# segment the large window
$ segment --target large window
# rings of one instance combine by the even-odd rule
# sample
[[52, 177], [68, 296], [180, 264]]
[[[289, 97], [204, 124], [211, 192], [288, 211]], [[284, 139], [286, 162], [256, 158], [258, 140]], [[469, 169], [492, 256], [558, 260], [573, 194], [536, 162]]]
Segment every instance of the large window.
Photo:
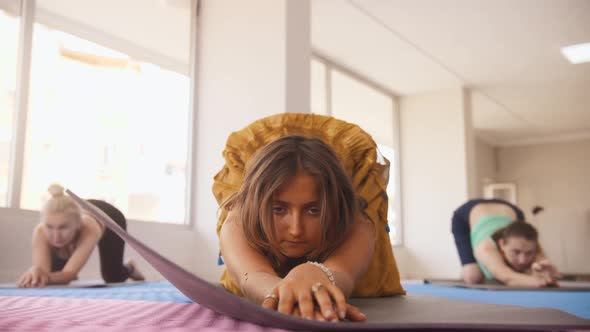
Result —
[[313, 58], [311, 66], [311, 98], [312, 112], [320, 114], [327, 114], [358, 125], [371, 135], [377, 144], [380, 155], [386, 158], [390, 163], [389, 183], [387, 189], [389, 200], [388, 219], [391, 239], [393, 244], [397, 245], [401, 244], [401, 206], [399, 176], [398, 119], [394, 96], [377, 88], [368, 81], [358, 78], [351, 72], [325, 59]]
[[14, 113], [16, 102], [17, 55], [20, 19], [14, 12], [0, 8], [0, 38], [1, 42], [0, 59], [0, 207], [6, 207], [8, 202], [8, 191], [11, 145], [12, 141]]
[[[46, 198], [46, 190], [51, 183], [58, 182], [84, 197], [103, 199], [120, 208], [129, 219], [185, 224], [187, 193], [190, 173], [187, 169], [191, 137], [190, 66], [191, 6], [173, 7], [162, 1], [126, 1], [124, 6], [118, 1], [66, 0], [37, 0], [32, 31], [32, 42], [29, 46], [30, 74], [26, 83], [29, 90], [26, 109], [27, 121], [19, 130], [24, 136], [21, 154], [19, 189], [18, 208], [38, 210]], [[5, 118], [0, 111], [0, 131]], [[3, 49], [0, 70], [5, 63]]]

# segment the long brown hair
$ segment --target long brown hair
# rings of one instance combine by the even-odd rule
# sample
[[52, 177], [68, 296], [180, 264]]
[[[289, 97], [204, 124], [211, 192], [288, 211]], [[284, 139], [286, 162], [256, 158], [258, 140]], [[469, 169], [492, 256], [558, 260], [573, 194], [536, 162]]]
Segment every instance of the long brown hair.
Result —
[[238, 192], [228, 198], [222, 205], [225, 210], [237, 209], [245, 237], [253, 247], [271, 258], [276, 269], [284, 255], [280, 254], [278, 240], [274, 237], [275, 231], [272, 212], [273, 193], [295, 175], [302, 173], [315, 177], [320, 201], [321, 245], [313, 250], [306, 259], [323, 261], [342, 241], [360, 212], [360, 200], [355, 191], [349, 176], [335, 153], [328, 145], [319, 139], [295, 135], [288, 135], [275, 140], [259, 150], [247, 164], [244, 180]]
[[529, 241], [535, 242], [538, 246], [538, 232], [535, 227], [531, 224], [524, 221], [515, 221], [502, 228], [498, 230], [492, 235], [492, 238], [497, 244], [501, 238], [505, 240], [511, 237], [521, 237]]

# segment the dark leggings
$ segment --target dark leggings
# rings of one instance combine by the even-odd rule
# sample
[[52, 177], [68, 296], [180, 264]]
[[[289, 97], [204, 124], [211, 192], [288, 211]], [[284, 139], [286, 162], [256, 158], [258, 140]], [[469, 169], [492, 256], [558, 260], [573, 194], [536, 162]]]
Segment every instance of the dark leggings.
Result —
[[[131, 271], [123, 264], [124, 242], [122, 239], [108, 228], [106, 228], [102, 237], [98, 244], [101, 269], [101, 274], [106, 283], [122, 282], [128, 279]], [[88, 201], [97, 207], [110, 217], [114, 221], [126, 231], [126, 219], [122, 212], [107, 202], [99, 200], [89, 199]]]
[[524, 213], [516, 206], [506, 201], [499, 199], [472, 199], [465, 203], [455, 210], [452, 219], [452, 231], [462, 266], [463, 265], [476, 262], [471, 244], [470, 233], [469, 215], [473, 207], [481, 203], [501, 203], [509, 206], [514, 210], [517, 217], [517, 221], [524, 221]]

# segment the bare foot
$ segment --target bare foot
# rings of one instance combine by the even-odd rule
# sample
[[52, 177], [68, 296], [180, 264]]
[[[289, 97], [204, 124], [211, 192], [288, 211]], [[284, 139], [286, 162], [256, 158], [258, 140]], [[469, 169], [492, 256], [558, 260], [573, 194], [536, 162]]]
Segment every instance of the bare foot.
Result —
[[136, 281], [141, 281], [145, 280], [145, 279], [144, 275], [140, 272], [136, 264], [133, 259], [129, 259], [125, 265], [129, 270], [130, 272], [129, 278]]

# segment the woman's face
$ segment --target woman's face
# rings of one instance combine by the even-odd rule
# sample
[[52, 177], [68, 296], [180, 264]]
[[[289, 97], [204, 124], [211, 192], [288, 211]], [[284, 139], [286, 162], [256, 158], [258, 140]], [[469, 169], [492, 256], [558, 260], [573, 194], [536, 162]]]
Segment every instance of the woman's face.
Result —
[[45, 215], [44, 226], [44, 230], [48, 240], [53, 247], [61, 248], [71, 243], [74, 239], [79, 228], [80, 223], [72, 217], [62, 213], [48, 213]]
[[505, 239], [501, 238], [499, 242], [502, 253], [505, 259], [514, 270], [518, 272], [523, 272], [530, 268], [535, 259], [537, 252], [537, 246], [535, 241], [531, 241], [519, 236], [513, 236]]
[[321, 215], [320, 204], [317, 185], [315, 179], [311, 176], [304, 173], [299, 173], [290, 179], [285, 183], [273, 194], [272, 205], [272, 211], [273, 221], [275, 225], [275, 237], [279, 242], [279, 251], [284, 255], [291, 258], [295, 258], [304, 257], [320, 245], [321, 235], [320, 215]]

